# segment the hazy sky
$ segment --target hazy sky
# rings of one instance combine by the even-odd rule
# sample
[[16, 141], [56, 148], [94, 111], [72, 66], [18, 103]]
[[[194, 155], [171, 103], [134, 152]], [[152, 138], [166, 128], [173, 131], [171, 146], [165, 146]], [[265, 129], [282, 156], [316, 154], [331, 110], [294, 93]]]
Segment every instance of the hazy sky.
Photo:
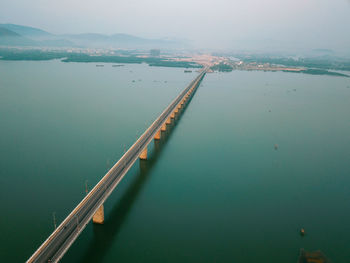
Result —
[[271, 48], [281, 46], [299, 48], [317, 48], [350, 49], [350, 0], [204, 0], [89, 0], [0, 0], [0, 23], [11, 23], [27, 25], [38, 27], [53, 33], [74, 33], [91, 32], [112, 34], [117, 33], [126, 33], [140, 36], [161, 38], [166, 37], [191, 39], [198, 47], [233, 48], [251, 48], [262, 47]]

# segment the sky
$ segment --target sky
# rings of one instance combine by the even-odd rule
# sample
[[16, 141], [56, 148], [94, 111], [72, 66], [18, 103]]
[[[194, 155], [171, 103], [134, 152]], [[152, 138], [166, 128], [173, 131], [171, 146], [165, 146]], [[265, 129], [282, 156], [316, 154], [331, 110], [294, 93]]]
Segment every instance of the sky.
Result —
[[0, 0], [0, 23], [12, 23], [37, 27], [56, 34], [71, 33], [85, 33], [90, 32], [107, 34], [124, 33], [151, 38], [168, 38], [187, 39], [192, 41], [193, 45], [200, 48], [227, 49], [257, 49], [292, 48], [296, 49], [311, 48], [327, 48], [337, 50], [350, 50], [350, 0], [173, 0], [56, 0]]

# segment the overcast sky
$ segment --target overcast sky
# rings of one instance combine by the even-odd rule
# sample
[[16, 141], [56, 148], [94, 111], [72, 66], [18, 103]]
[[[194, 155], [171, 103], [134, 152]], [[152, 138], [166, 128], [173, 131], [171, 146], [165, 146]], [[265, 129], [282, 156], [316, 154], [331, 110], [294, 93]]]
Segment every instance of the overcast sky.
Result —
[[118, 33], [126, 33], [144, 37], [161, 38], [166, 37], [190, 39], [197, 47], [226, 48], [251, 48], [264, 47], [268, 48], [282, 46], [300, 48], [317, 48], [350, 49], [350, 0], [204, 0], [61, 0], [0, 0], [0, 23], [12, 23], [33, 26], [55, 33], [81, 33], [92, 32], [109, 34]]

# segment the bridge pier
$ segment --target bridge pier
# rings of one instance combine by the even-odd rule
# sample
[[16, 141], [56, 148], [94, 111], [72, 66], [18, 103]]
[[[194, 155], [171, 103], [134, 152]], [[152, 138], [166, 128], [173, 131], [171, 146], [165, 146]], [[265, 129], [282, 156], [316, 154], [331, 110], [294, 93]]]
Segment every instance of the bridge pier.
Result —
[[161, 127], [161, 131], [166, 131], [166, 123], [164, 123]]
[[175, 113], [173, 111], [170, 116], [170, 118], [174, 119], [175, 117]]
[[147, 145], [144, 150], [142, 152], [139, 157], [141, 160], [146, 160], [147, 158]]
[[171, 118], [170, 117], [166, 120], [166, 124], [171, 124]]
[[159, 140], [161, 137], [161, 129], [159, 129], [155, 135], [154, 139], [157, 140]]
[[98, 209], [94, 215], [93, 216], [93, 223], [98, 224], [103, 224], [104, 222], [104, 208], [103, 203]]

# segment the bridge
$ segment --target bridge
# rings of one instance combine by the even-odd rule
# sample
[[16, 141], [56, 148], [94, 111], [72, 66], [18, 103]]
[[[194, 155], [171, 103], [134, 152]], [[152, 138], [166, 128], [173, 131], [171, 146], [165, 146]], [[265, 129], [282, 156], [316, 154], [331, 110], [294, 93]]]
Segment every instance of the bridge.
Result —
[[147, 159], [147, 146], [153, 139], [158, 140], [161, 138], [161, 131], [165, 131], [167, 127], [175, 116], [184, 105], [189, 102], [189, 98], [194, 94], [209, 68], [204, 68], [200, 73], [170, 104], [151, 125], [138, 139], [119, 160], [96, 185], [42, 244], [27, 261], [28, 263], [37, 262], [58, 262], [63, 256], [84, 229], [91, 219], [97, 224], [104, 224], [104, 209], [103, 204], [126, 174], [138, 158], [145, 160]]

